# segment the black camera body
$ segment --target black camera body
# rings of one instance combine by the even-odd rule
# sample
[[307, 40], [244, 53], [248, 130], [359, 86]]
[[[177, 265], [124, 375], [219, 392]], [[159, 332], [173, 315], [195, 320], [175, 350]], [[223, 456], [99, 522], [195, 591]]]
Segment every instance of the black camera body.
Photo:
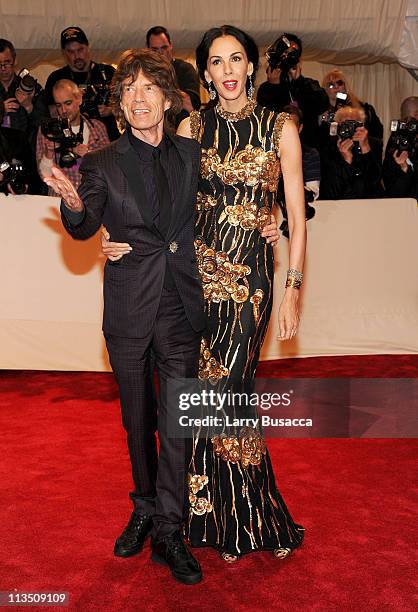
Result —
[[343, 107], [349, 105], [348, 94], [339, 91], [336, 95], [335, 109], [331, 111], [327, 111], [320, 116], [319, 124], [325, 123], [330, 124], [335, 121], [335, 115], [338, 110]]
[[408, 151], [409, 155], [413, 156], [417, 153], [418, 147], [418, 140], [417, 136], [418, 132], [418, 121], [414, 119], [409, 119], [405, 121], [399, 120], [391, 121], [391, 142], [393, 149], [400, 152], [404, 151]]
[[83, 92], [83, 100], [80, 108], [81, 112], [92, 118], [100, 118], [100, 114], [98, 108], [99, 105], [109, 106], [110, 104], [111, 90], [110, 83], [106, 83], [92, 84], [88, 84], [84, 86], [80, 85], [79, 87]]
[[301, 53], [298, 47], [283, 34], [271, 45], [267, 48], [266, 55], [269, 66], [273, 70], [279, 67], [282, 73], [287, 73], [290, 69], [295, 67], [299, 62], [301, 57]]
[[352, 119], [348, 119], [337, 124], [336, 122], [330, 124], [330, 136], [338, 136], [341, 140], [345, 140], [350, 139], [354, 136], [355, 132], [358, 127], [364, 127], [364, 123]]
[[41, 132], [45, 137], [59, 145], [55, 150], [59, 155], [59, 163], [60, 167], [67, 168], [72, 167], [77, 161], [77, 154], [72, 151], [72, 149], [83, 142], [83, 120], [81, 116], [80, 121], [80, 129], [78, 133], [73, 132], [68, 118], [52, 118], [43, 120], [41, 124]]
[[25, 193], [27, 188], [27, 175], [26, 170], [21, 160], [13, 159], [11, 163], [5, 161], [0, 164], [0, 172], [3, 177], [0, 185], [10, 185], [14, 193], [18, 195]]

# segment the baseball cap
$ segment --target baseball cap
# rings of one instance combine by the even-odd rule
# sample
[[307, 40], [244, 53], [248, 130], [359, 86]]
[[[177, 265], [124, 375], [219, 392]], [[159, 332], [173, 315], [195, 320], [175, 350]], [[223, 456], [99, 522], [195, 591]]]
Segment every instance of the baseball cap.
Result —
[[88, 40], [83, 30], [76, 26], [70, 26], [63, 30], [61, 34], [61, 48], [64, 49], [67, 44], [73, 42], [77, 42], [81, 44], [88, 45]]

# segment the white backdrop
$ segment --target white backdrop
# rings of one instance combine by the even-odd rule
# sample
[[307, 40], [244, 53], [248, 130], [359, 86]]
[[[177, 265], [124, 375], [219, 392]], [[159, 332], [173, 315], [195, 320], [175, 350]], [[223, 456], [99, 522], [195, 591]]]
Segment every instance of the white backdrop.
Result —
[[[418, 209], [414, 200], [370, 200], [316, 203], [317, 215], [308, 224], [308, 248], [303, 291], [301, 295], [302, 315], [300, 330], [295, 340], [282, 343], [277, 342], [277, 310], [282, 295], [287, 267], [287, 240], [281, 239], [276, 254], [275, 301], [271, 324], [262, 355], [263, 359], [299, 356], [355, 354], [418, 353]], [[2, 280], [0, 298], [0, 368], [13, 369], [82, 370], [100, 371], [109, 368], [101, 332], [103, 260], [100, 256], [98, 235], [85, 242], [74, 241], [62, 228], [58, 210], [59, 199], [33, 196], [0, 196], [0, 225], [3, 229], [2, 244]]]

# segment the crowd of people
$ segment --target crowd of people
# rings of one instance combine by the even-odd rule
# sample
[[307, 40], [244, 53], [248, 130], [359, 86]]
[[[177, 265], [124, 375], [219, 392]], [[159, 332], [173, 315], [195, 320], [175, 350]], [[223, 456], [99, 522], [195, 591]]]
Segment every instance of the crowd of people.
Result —
[[[297, 124], [304, 152], [304, 168], [307, 203], [317, 199], [356, 199], [386, 197], [418, 197], [418, 147], [417, 143], [418, 97], [412, 95], [401, 103], [398, 125], [393, 128], [384, 152], [383, 126], [373, 106], [360, 100], [343, 72], [336, 68], [326, 74], [321, 83], [302, 74], [302, 40], [294, 34], [282, 34], [268, 50], [267, 80], [259, 86], [256, 96], [258, 103], [271, 111], [288, 111]], [[115, 69], [110, 65], [92, 61], [88, 37], [80, 27], [70, 26], [61, 33], [61, 47], [66, 64], [49, 75], [44, 88], [25, 70], [16, 74], [16, 52], [12, 42], [0, 38], [0, 192], [46, 194], [43, 178], [47, 176], [53, 163], [59, 166], [78, 185], [80, 181], [79, 166], [86, 152], [102, 147], [121, 135], [110, 104], [111, 84]], [[191, 64], [174, 57], [171, 36], [166, 27], [154, 26], [147, 32], [145, 42], [147, 47], [166, 57], [174, 68], [183, 106], [174, 119], [175, 128], [192, 112], [201, 108], [199, 75]], [[280, 199], [285, 214], [285, 203], [283, 194]]]

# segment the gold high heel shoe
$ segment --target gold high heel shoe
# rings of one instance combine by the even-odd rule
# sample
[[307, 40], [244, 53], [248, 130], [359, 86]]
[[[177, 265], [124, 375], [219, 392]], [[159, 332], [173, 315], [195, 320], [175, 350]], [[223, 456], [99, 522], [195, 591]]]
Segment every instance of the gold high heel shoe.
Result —
[[291, 554], [292, 550], [289, 548], [284, 547], [280, 547], [273, 550], [273, 552], [274, 556], [278, 559], [283, 559], [287, 557]]
[[230, 554], [226, 552], [222, 552], [221, 554], [221, 558], [226, 562], [231, 564], [237, 562], [239, 559], [239, 555], [236, 555]]

